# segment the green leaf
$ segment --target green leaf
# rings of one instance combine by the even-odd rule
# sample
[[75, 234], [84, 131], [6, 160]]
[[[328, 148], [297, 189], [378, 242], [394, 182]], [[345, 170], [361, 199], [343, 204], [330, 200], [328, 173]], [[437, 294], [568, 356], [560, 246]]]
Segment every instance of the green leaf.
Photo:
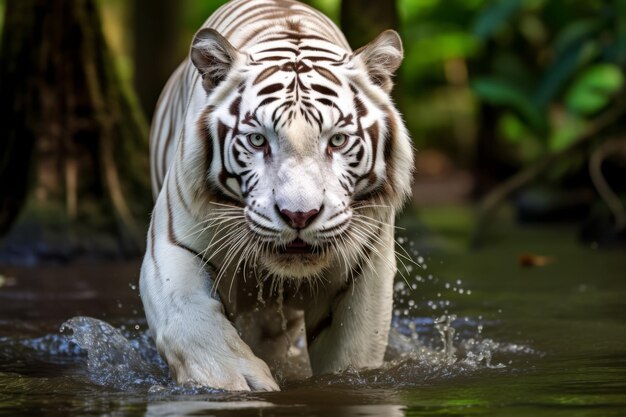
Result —
[[587, 69], [574, 83], [568, 92], [565, 101], [568, 109], [576, 113], [583, 115], [587, 115], [592, 114], [600, 110], [607, 105], [615, 93], [621, 89], [624, 84], [624, 75], [618, 66], [611, 64], [597, 64]]
[[485, 39], [489, 38], [507, 22], [520, 8], [522, 4], [522, 0], [499, 0], [494, 2], [491, 6], [486, 8], [483, 12], [479, 14], [473, 26], [473, 32], [475, 36], [481, 39]]
[[490, 78], [480, 78], [475, 80], [471, 84], [472, 90], [483, 100], [488, 103], [510, 109], [518, 113], [534, 132], [540, 136], [544, 135], [547, 129], [547, 124], [545, 116], [542, 112], [530, 99], [524, 90], [517, 86], [501, 80]]
[[553, 44], [554, 52], [557, 56], [565, 54], [568, 50], [580, 48], [584, 42], [597, 36], [597, 33], [605, 27], [607, 23], [605, 20], [598, 18], [590, 18], [584, 19], [576, 20], [567, 25], [564, 29], [559, 32]]
[[565, 115], [565, 117], [558, 118], [561, 120], [555, 120], [552, 125], [553, 131], [548, 141], [548, 144], [550, 151], [558, 151], [568, 147], [572, 143], [578, 139], [584, 132], [587, 126], [587, 122], [583, 119], [575, 115]]
[[590, 62], [599, 52], [597, 42], [588, 39], [585, 43], [571, 45], [568, 49], [558, 56], [552, 64], [543, 75], [534, 96], [534, 102], [541, 106], [546, 106], [553, 100], [555, 96], [561, 92], [563, 88], [577, 70], [582, 67], [585, 63]]
[[518, 144], [522, 142], [524, 138], [528, 136], [527, 128], [525, 124], [514, 114], [510, 112], [507, 112], [501, 116], [498, 125], [498, 130], [501, 136], [509, 143]]

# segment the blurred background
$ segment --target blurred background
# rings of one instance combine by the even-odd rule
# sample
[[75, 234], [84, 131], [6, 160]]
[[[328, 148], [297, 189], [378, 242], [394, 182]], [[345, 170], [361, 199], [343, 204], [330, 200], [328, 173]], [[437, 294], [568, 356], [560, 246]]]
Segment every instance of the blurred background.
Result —
[[[406, 56], [395, 80], [394, 98], [408, 125], [417, 151], [413, 197], [397, 220], [398, 275], [394, 288], [393, 332], [412, 338], [407, 353], [420, 353], [423, 346], [446, 353], [445, 362], [408, 360], [381, 370], [302, 382], [269, 399], [287, 408], [251, 411], [202, 409], [212, 415], [314, 415], [480, 415], [597, 416], [626, 415], [626, 212], [626, 0], [306, 0], [340, 25], [354, 49], [362, 46], [390, 27], [401, 32]], [[164, 403], [162, 391], [149, 391], [117, 361], [126, 356], [115, 351], [104, 361], [132, 385], [114, 386], [106, 367], [86, 371], [83, 352], [67, 342], [58, 329], [70, 316], [85, 315], [108, 321], [135, 342], [150, 344], [137, 284], [152, 202], [149, 185], [148, 134], [153, 108], [167, 77], [186, 55], [194, 32], [223, 0], [0, 0], [0, 394], [0, 415], [162, 415], [182, 414], [180, 405]], [[379, 404], [400, 404], [390, 411], [375, 407]], [[369, 414], [360, 405], [373, 405]]]
[[[405, 45], [405, 59], [396, 79], [394, 96], [412, 134], [417, 154], [413, 201], [398, 221], [417, 245], [430, 250], [479, 248], [507, 239], [502, 221], [513, 227], [566, 223], [572, 232], [566, 238], [595, 247], [619, 247], [625, 243], [626, 155], [626, 100], [623, 69], [626, 63], [626, 0], [408, 0], [308, 0], [340, 25], [355, 50], [387, 28], [399, 30]], [[149, 189], [147, 153], [147, 131], [154, 106], [167, 77], [186, 55], [194, 32], [223, 1], [213, 0], [72, 0], [57, 2], [41, 0], [1, 0], [0, 5], [0, 94], [2, 121], [0, 125], [0, 263], [35, 264], [43, 260], [63, 261], [82, 256], [125, 258], [141, 254], [152, 201]]]

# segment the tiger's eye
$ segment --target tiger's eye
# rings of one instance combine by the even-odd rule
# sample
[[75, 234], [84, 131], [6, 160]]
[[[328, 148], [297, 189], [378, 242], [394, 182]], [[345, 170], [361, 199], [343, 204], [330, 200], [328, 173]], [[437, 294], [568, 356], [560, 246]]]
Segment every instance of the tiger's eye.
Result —
[[346, 144], [347, 140], [347, 136], [343, 134], [336, 134], [331, 137], [330, 144], [330, 146], [334, 148], [340, 148], [344, 146]]
[[263, 135], [256, 133], [252, 134], [248, 134], [248, 140], [250, 144], [254, 147], [258, 148], [262, 148], [266, 146], [267, 142], [267, 140]]

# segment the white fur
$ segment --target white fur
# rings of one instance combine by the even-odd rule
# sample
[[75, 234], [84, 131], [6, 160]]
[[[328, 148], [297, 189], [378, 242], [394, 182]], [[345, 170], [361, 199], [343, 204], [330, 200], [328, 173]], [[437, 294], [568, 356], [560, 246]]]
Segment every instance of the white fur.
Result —
[[[248, 193], [234, 181], [220, 183], [221, 166], [236, 169], [235, 153], [221, 151], [216, 139], [207, 144], [199, 133], [199, 126], [207, 128], [214, 139], [218, 137], [219, 123], [236, 124], [230, 108], [240, 85], [245, 84], [240, 114], [259, 108], [258, 87], [251, 84], [263, 67], [250, 65], [250, 59], [261, 57], [257, 43], [245, 50], [237, 50], [221, 36], [203, 30], [194, 43], [191, 56], [200, 73], [218, 85], [204, 83], [188, 61], [174, 75], [156, 112], [162, 117], [173, 114], [177, 118], [176, 141], [167, 149], [155, 144], [152, 148], [154, 158], [176, 146], [176, 153], [167, 157], [167, 175], [161, 178], [158, 170], [152, 170], [157, 198], [148, 237], [148, 246], [141, 273], [141, 295], [151, 332], [177, 383], [197, 384], [230, 390], [279, 390], [268, 366], [282, 363], [289, 367], [291, 350], [296, 339], [319, 324], [321, 330], [308, 347], [311, 373], [335, 372], [350, 366], [363, 369], [382, 365], [391, 318], [393, 280], [396, 272], [393, 232], [394, 216], [410, 191], [413, 164], [411, 143], [402, 120], [388, 96], [391, 76], [403, 56], [398, 36], [385, 32], [371, 44], [353, 54], [344, 67], [327, 67], [344, 82], [355, 84], [369, 113], [360, 120], [365, 127], [378, 125], [381, 139], [378, 147], [346, 130], [350, 141], [362, 140], [365, 152], [362, 161], [348, 160], [349, 155], [328, 154], [328, 146], [338, 114], [354, 111], [350, 88], [336, 88], [338, 108], [320, 107], [326, 123], [319, 129], [299, 116], [277, 130], [261, 128], [271, 147], [271, 159], [253, 150], [242, 139], [239, 152], [258, 176], [256, 187]], [[281, 245], [298, 238], [314, 245], [326, 239], [339, 239], [333, 250], [317, 257], [275, 255], [264, 251], [261, 236]], [[324, 209], [309, 226], [299, 232], [287, 225], [275, 208], [297, 211]], [[346, 170], [367, 173], [366, 161], [375, 160], [375, 183], [360, 181], [349, 195], [339, 182]], [[351, 198], [373, 192], [382, 187], [386, 190], [360, 208]], [[392, 141], [393, 171], [388, 171], [384, 162], [384, 141]], [[331, 56], [348, 55], [344, 45], [314, 41], [332, 51]], [[226, 195], [242, 209], [224, 207], [214, 201], [214, 194]], [[183, 114], [168, 112], [173, 106], [171, 96], [185, 102]], [[283, 288], [297, 288], [295, 296], [283, 305]], [[313, 74], [305, 82], [329, 84], [322, 76]], [[189, 89], [173, 96], [168, 89], [189, 85]], [[157, 142], [163, 133], [155, 130], [158, 120], [153, 125], [152, 140]], [[223, 7], [245, 7], [249, 4], [238, 0]], [[210, 54], [218, 54], [217, 68], [202, 66], [207, 62], [217, 62]], [[268, 121], [272, 111], [270, 106], [258, 117]], [[325, 328], [320, 326], [329, 316], [333, 318]], [[246, 34], [236, 33], [230, 41]], [[235, 137], [226, 142], [234, 147]], [[256, 132], [253, 128], [238, 135]], [[206, 117], [208, 105], [213, 109]]]

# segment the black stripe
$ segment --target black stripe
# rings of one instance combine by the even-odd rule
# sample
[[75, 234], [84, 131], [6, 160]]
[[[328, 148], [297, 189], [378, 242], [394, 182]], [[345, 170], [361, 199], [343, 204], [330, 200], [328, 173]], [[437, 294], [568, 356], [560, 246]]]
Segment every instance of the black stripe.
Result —
[[334, 91], [329, 88], [326, 87], [321, 85], [312, 83], [311, 86], [312, 89], [322, 94], [329, 96], [338, 97], [338, 94]]
[[168, 225], [167, 223], [168, 231], [168, 239], [172, 244], [181, 248], [191, 253], [196, 257], [202, 258], [199, 253], [190, 248], [179, 241], [178, 240], [175, 234], [173, 226], [173, 215], [171, 207], [170, 196], [169, 191], [168, 193], [166, 189], [167, 194], [166, 195], [167, 199], [166, 199], [168, 215]]

